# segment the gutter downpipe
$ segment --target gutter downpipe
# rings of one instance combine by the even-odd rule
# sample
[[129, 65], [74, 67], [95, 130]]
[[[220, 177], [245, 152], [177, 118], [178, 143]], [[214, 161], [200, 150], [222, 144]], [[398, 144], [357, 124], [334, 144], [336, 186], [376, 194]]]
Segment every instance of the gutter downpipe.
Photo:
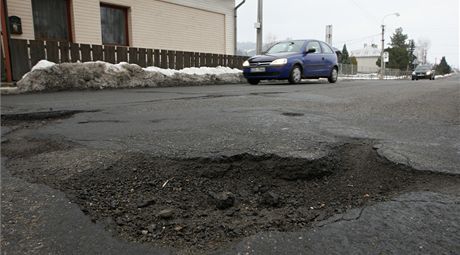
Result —
[[235, 7], [234, 10], [234, 54], [232, 55], [236, 55], [237, 53], [237, 12], [238, 8], [240, 8], [246, 1], [247, 0], [242, 0], [242, 2]]
[[1, 0], [1, 36], [5, 57], [5, 61], [4, 66], [5, 64], [6, 78], [6, 82], [12, 82], [13, 78], [12, 76], [10, 46], [10, 38], [9, 27], [8, 12], [6, 0]]

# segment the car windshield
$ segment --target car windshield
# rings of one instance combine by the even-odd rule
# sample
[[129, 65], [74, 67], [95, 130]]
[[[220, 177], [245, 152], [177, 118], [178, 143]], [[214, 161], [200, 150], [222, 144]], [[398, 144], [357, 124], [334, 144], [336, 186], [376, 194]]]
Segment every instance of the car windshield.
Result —
[[281, 42], [274, 45], [265, 53], [269, 54], [272, 54], [286, 52], [301, 52], [301, 49], [304, 43], [304, 41], [287, 41], [285, 42]]
[[415, 70], [416, 71], [427, 71], [431, 70], [431, 66], [417, 66]]

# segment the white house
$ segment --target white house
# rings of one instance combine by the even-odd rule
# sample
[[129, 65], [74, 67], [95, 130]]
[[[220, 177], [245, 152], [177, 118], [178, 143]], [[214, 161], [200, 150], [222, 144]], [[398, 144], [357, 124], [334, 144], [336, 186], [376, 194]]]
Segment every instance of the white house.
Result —
[[380, 57], [381, 53], [381, 49], [379, 49], [377, 45], [373, 44], [369, 45], [364, 43], [364, 47], [361, 49], [351, 51], [351, 52], [350, 56], [355, 57], [357, 61], [357, 68], [359, 73], [373, 73], [378, 72], [380, 68], [378, 67], [376, 63], [377, 61]]

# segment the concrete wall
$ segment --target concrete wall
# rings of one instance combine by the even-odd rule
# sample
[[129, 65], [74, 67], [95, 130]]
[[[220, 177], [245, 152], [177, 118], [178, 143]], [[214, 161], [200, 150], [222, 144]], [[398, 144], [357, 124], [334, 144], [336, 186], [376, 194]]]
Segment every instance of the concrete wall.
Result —
[[[233, 38], [234, 34], [233, 30], [234, 18], [233, 11], [235, 0], [135, 0], [104, 0], [103, 3], [123, 6], [128, 8], [128, 23], [130, 46], [138, 47], [192, 51], [226, 54], [233, 54], [234, 47]], [[74, 42], [83, 43], [102, 44], [101, 32], [99, 0], [71, 0], [72, 33]], [[23, 25], [23, 34], [12, 38], [34, 39], [31, 0], [8, 0], [8, 7], [9, 15], [15, 15], [21, 17]]]

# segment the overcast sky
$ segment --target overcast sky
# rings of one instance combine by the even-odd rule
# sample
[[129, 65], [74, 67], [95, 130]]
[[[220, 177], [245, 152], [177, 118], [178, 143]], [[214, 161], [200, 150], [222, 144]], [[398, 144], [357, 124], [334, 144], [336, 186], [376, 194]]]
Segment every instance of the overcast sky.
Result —
[[[453, 66], [459, 67], [459, 0], [387, 0], [383, 1], [369, 0], [324, 0], [320, 1], [300, 0], [263, 0], [264, 14], [264, 40], [271, 34], [281, 40], [289, 37], [295, 39], [307, 39], [312, 38], [325, 40], [325, 27], [329, 24], [333, 25], [333, 45], [341, 50], [345, 42], [349, 51], [362, 48], [365, 43], [369, 44], [373, 43], [381, 45], [380, 26], [385, 15], [396, 12], [400, 13], [400, 17], [391, 16], [384, 19], [387, 30], [385, 43], [389, 42], [390, 36], [398, 27], [402, 27], [405, 33], [416, 42], [420, 39], [429, 40], [431, 45], [428, 51], [428, 61], [433, 63], [436, 57], [439, 63], [441, 56], [446, 56], [447, 62]], [[238, 11], [238, 42], [250, 41], [255, 42], [256, 34], [254, 27], [257, 17], [257, 0], [248, 0]], [[242, 0], [236, 0], [237, 5]]]

